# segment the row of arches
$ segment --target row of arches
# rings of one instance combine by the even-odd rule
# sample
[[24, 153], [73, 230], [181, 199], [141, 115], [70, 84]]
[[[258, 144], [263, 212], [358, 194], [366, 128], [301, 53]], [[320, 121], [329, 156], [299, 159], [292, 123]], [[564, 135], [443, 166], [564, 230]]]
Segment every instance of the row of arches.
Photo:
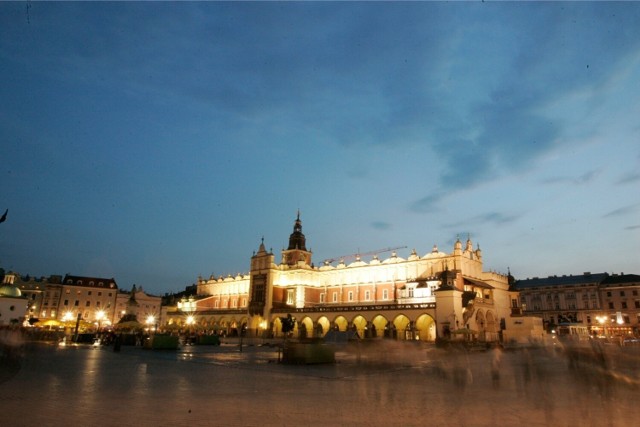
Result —
[[[389, 319], [382, 315], [377, 315], [370, 320], [361, 315], [357, 315], [350, 320], [342, 315], [338, 315], [331, 320], [326, 316], [321, 316], [315, 321], [309, 316], [305, 316], [300, 319], [296, 319], [293, 335], [299, 338], [325, 337], [330, 331], [349, 332], [356, 333], [359, 338], [365, 339], [386, 338], [404, 340], [436, 341], [436, 328], [434, 319], [429, 314], [420, 314], [414, 321], [405, 315], [401, 314]], [[273, 336], [282, 336], [282, 323], [279, 317], [272, 322], [271, 332]]]
[[[387, 338], [401, 340], [417, 340], [429, 342], [435, 341], [437, 335], [435, 319], [430, 314], [421, 313], [412, 318], [402, 314], [387, 318], [380, 313], [368, 319], [361, 315], [356, 315], [349, 320], [344, 314], [331, 317], [324, 315], [315, 319], [308, 315], [296, 318], [293, 332], [293, 336], [300, 339], [325, 337], [330, 331], [349, 332], [356, 333], [359, 338], [366, 339]], [[166, 326], [170, 329], [191, 330], [210, 334], [214, 333], [231, 337], [246, 333], [249, 323], [249, 316], [197, 316], [194, 321], [189, 322], [188, 316], [171, 318]], [[473, 319], [474, 339], [481, 341], [495, 341], [499, 339], [499, 325], [493, 312], [489, 310], [477, 310]], [[270, 323], [264, 322], [249, 333], [256, 337], [269, 338], [283, 337], [281, 317], [275, 316]]]

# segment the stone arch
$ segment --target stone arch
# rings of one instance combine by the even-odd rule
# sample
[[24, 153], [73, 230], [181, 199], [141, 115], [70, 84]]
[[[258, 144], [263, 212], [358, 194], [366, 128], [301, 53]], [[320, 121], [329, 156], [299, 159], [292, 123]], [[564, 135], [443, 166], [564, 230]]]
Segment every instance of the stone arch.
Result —
[[435, 341], [436, 335], [436, 327], [435, 320], [430, 315], [426, 314], [422, 314], [415, 320], [416, 338], [422, 341], [426, 341], [431, 342]]
[[358, 334], [359, 339], [360, 338], [364, 338], [365, 337], [367, 332], [366, 332], [368, 324], [367, 320], [363, 317], [363, 316], [359, 315], [352, 320], [351, 324], [352, 326]]
[[485, 335], [487, 341], [497, 341], [499, 338], [499, 330], [497, 321], [494, 313], [490, 310], [488, 310], [485, 315]]
[[486, 339], [486, 323], [485, 314], [483, 310], [479, 310], [476, 312], [475, 319], [475, 329], [476, 327], [478, 333], [477, 337], [479, 341], [485, 341]]
[[299, 337], [300, 339], [311, 338], [313, 335], [313, 322], [311, 318], [307, 316], [303, 318], [303, 319], [299, 321]]
[[275, 317], [275, 318], [272, 322], [272, 335], [275, 337], [281, 337], [282, 335], [282, 323], [280, 319], [280, 317]]
[[385, 336], [385, 331], [389, 323], [388, 319], [381, 315], [376, 315], [371, 323], [372, 330], [371, 334], [372, 338], [375, 338]]
[[322, 337], [328, 332], [331, 326], [331, 323], [326, 316], [323, 316], [318, 319], [316, 323], [315, 336]]
[[392, 338], [403, 340], [409, 340], [413, 339], [413, 334], [414, 332], [413, 327], [413, 323], [408, 317], [403, 314], [398, 314], [392, 323], [393, 327], [392, 332]]
[[339, 315], [334, 319], [333, 326], [335, 330], [342, 331], [347, 331], [349, 324], [349, 323], [345, 317], [341, 315]]

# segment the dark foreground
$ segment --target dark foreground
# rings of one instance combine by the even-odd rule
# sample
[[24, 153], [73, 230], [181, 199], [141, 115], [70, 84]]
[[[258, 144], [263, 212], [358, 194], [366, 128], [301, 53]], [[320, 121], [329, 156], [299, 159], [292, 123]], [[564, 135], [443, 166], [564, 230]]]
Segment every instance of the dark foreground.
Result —
[[60, 348], [52, 345], [26, 344], [12, 364], [4, 360], [0, 366], [0, 412], [2, 426], [56, 426], [79, 425], [117, 426], [351, 426], [629, 426], [640, 423], [638, 348], [606, 348], [604, 359], [578, 353], [570, 357], [554, 349], [472, 352], [445, 351], [415, 344], [382, 342], [378, 345], [340, 350], [336, 365], [294, 366], [278, 364], [275, 348], [255, 346], [240, 348], [229, 344], [218, 347], [188, 347], [177, 352], [160, 352], [125, 346], [118, 354], [110, 348], [85, 346]]

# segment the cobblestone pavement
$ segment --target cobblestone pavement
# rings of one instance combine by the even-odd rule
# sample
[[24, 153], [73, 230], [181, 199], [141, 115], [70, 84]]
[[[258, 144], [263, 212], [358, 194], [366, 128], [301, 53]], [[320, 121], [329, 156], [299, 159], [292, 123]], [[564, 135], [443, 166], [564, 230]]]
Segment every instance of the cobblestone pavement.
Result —
[[638, 380], [638, 349], [610, 349], [603, 360], [579, 353], [569, 358], [563, 353], [547, 349], [506, 352], [495, 350], [480, 352], [442, 351], [431, 346], [383, 342], [373, 345], [338, 349], [336, 364], [294, 366], [277, 363], [277, 348], [262, 346], [242, 346], [228, 344], [217, 347], [186, 347], [176, 352], [124, 347], [117, 353], [107, 347], [59, 347], [51, 345], [27, 345], [23, 347], [18, 368], [3, 363], [0, 367], [0, 417], [2, 426], [52, 426], [85, 425], [112, 426], [376, 426], [637, 426], [640, 414]]

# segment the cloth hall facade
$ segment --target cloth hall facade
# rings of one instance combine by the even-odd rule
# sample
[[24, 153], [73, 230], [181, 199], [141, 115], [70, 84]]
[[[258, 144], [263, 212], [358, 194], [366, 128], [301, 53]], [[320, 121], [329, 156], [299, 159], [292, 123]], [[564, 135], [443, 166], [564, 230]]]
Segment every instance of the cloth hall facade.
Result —
[[408, 340], [434, 341], [436, 337], [485, 341], [499, 341], [506, 318], [511, 316], [518, 300], [516, 292], [509, 290], [509, 276], [483, 270], [483, 255], [479, 247], [475, 248], [469, 238], [464, 245], [458, 238], [451, 253], [440, 252], [437, 247], [422, 255], [413, 250], [406, 260], [394, 252], [386, 259], [374, 258], [367, 262], [357, 256], [354, 262], [346, 264], [343, 259], [336, 265], [326, 262], [319, 266], [312, 264], [312, 252], [307, 249], [305, 236], [302, 232], [302, 223], [298, 214], [286, 249], [282, 251], [280, 260], [261, 243], [251, 258], [250, 271], [235, 277], [198, 279], [197, 296], [168, 314], [168, 324], [184, 325], [188, 314], [199, 329], [233, 335], [241, 333], [248, 337], [275, 337], [281, 335], [281, 318], [291, 315], [296, 319], [294, 335], [298, 337], [322, 337], [332, 330], [357, 332], [360, 338], [390, 338]]

